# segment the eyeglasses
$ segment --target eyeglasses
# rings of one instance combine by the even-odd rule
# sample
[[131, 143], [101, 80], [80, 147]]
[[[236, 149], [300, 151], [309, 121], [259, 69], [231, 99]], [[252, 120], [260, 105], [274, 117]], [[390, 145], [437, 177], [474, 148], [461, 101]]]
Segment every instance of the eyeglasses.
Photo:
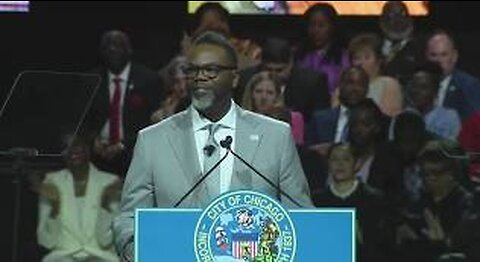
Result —
[[236, 66], [228, 66], [222, 65], [211, 64], [207, 65], [199, 66], [193, 65], [189, 65], [182, 67], [182, 71], [183, 71], [187, 78], [192, 78], [198, 76], [199, 72], [201, 71], [203, 75], [209, 78], [213, 79], [218, 77], [223, 71], [232, 70], [236, 69]]

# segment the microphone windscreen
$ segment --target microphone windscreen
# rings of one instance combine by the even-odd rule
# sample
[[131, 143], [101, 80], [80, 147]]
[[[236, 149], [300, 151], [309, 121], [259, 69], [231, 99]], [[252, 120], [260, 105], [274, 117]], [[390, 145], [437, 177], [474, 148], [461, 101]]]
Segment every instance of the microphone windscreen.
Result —
[[203, 149], [205, 156], [206, 154], [209, 158], [212, 155], [215, 150], [215, 147], [212, 145], [206, 145]]

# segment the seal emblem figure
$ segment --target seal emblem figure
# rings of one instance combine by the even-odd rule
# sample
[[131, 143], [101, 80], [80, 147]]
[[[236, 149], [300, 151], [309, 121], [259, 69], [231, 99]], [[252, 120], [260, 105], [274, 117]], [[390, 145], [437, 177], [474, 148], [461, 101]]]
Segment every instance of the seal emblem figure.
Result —
[[197, 261], [238, 262], [272, 262], [276, 261], [287, 262], [294, 261], [296, 246], [296, 238], [294, 226], [287, 211], [275, 200], [267, 195], [251, 191], [236, 191], [224, 194], [215, 199], [202, 213], [196, 227], [194, 238], [194, 250]]

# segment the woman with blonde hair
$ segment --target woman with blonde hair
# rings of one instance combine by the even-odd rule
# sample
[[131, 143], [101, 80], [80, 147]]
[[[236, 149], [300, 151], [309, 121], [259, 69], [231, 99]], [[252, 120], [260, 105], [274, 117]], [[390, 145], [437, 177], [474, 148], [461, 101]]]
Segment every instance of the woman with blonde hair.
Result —
[[283, 96], [284, 87], [276, 76], [271, 73], [266, 71], [262, 71], [254, 75], [247, 84], [242, 101], [242, 107], [248, 110], [261, 114], [286, 122], [290, 124], [296, 145], [303, 145], [304, 141], [304, 122], [303, 115], [298, 112], [292, 111], [285, 106]]
[[352, 64], [363, 68], [369, 76], [370, 81], [369, 86], [368, 97], [373, 99], [380, 108], [384, 114], [393, 117], [400, 113], [403, 109], [403, 95], [399, 81], [396, 79], [382, 74], [383, 63], [384, 59], [381, 50], [382, 43], [380, 37], [372, 33], [364, 33], [355, 37], [350, 41], [348, 49], [350, 59]]

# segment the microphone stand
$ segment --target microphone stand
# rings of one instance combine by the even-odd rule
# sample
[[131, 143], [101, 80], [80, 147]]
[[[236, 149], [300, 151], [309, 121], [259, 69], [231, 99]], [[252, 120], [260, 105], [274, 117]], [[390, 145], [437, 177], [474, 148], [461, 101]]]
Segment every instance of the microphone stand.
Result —
[[181, 199], [175, 203], [174, 208], [178, 207], [199, 185], [222, 163], [225, 160], [229, 153], [228, 149], [227, 151], [223, 157], [213, 166], [193, 185], [187, 193], [183, 195]]
[[274, 188], [281, 194], [287, 198], [298, 207], [302, 207], [302, 205], [300, 204], [278, 186], [275, 184], [269, 179], [262, 174], [240, 156], [234, 152], [231, 148], [231, 144], [233, 140], [231, 136], [226, 136], [225, 140], [221, 141], [220, 145], [227, 150], [227, 154], [230, 153], [233, 155], [248, 167], [252, 170]]

